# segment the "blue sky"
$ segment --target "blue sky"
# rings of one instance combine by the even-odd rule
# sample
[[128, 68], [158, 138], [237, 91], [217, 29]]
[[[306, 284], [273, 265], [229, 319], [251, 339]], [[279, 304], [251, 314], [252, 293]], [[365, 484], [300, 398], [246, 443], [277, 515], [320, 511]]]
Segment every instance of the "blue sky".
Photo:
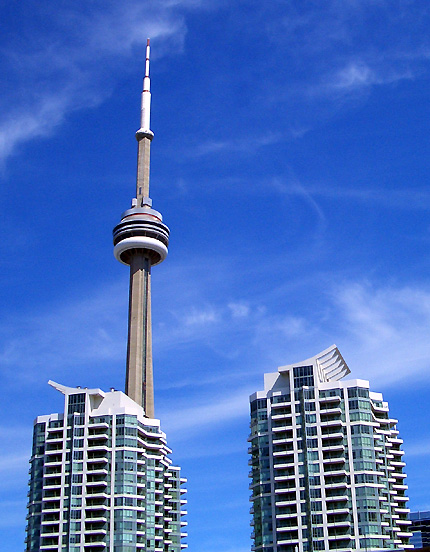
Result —
[[254, 1], [194, 0], [110, 0], [41, 2], [4, 0], [0, 8], [0, 65], [2, 88], [0, 97], [1, 267], [0, 367], [1, 371], [0, 534], [3, 552], [23, 549], [27, 476], [33, 417], [62, 409], [62, 398], [45, 383], [50, 379], [69, 385], [124, 388], [128, 273], [112, 256], [111, 231], [134, 195], [136, 143], [146, 38], [151, 36], [152, 124], [151, 196], [172, 231], [169, 258], [153, 271], [153, 303], [156, 409], [178, 462], [189, 479], [189, 552], [244, 552], [250, 549], [247, 467], [248, 395], [262, 387], [263, 373], [308, 358], [336, 342], [356, 378], [370, 379], [372, 390], [384, 392], [405, 442], [411, 509], [430, 509], [430, 437], [428, 403], [430, 388], [430, 223], [429, 157], [430, 7], [426, 2], [399, 0]]

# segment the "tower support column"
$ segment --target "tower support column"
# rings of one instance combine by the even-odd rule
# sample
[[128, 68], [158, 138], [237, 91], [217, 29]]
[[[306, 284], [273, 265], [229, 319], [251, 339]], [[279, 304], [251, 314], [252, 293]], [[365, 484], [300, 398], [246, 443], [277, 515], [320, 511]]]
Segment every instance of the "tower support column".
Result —
[[126, 394], [136, 402], [144, 407], [146, 416], [154, 418], [154, 410], [153, 372], [152, 353], [151, 308], [151, 261], [146, 252], [141, 249], [136, 251], [131, 255], [130, 266], [129, 315], [127, 356], [126, 387]]

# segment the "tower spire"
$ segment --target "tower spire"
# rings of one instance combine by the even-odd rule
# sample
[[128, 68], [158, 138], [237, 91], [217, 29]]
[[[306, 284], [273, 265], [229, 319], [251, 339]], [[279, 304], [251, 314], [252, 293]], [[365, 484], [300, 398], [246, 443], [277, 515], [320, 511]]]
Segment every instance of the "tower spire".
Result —
[[138, 149], [136, 192], [137, 204], [142, 205], [143, 198], [149, 197], [149, 183], [150, 161], [150, 145], [154, 135], [150, 128], [150, 113], [151, 103], [150, 80], [149, 68], [150, 58], [150, 38], [147, 39], [145, 66], [145, 73], [143, 81], [143, 87], [141, 97], [141, 113], [140, 128], [136, 133], [136, 138], [139, 144]]
[[149, 69], [150, 44], [148, 39], [146, 49], [145, 72], [141, 102], [141, 125], [136, 134], [138, 145], [136, 196], [132, 201], [132, 207], [123, 213], [121, 221], [113, 230], [114, 255], [121, 263], [130, 265], [129, 311], [126, 380], [126, 394], [143, 406], [146, 414], [150, 418], [154, 417], [151, 309], [151, 266], [158, 264], [166, 258], [168, 250], [169, 229], [162, 221], [162, 215], [152, 208], [152, 201], [149, 196], [150, 145], [154, 135], [150, 128], [150, 103], [151, 99]]

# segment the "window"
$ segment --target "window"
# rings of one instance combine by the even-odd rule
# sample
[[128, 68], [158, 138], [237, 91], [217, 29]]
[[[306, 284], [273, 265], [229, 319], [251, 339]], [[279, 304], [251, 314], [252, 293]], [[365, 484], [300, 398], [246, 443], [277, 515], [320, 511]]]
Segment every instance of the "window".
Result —
[[80, 531], [81, 527], [81, 522], [72, 522], [71, 521], [70, 526], [71, 531]]
[[251, 414], [259, 409], [266, 409], [267, 407], [267, 399], [258, 399], [253, 401], [252, 401], [250, 405], [251, 410]]
[[86, 394], [84, 393], [77, 393], [79, 394], [75, 394], [69, 395], [68, 402], [68, 414], [79, 413], [84, 413], [85, 411], [85, 404]]
[[355, 474], [355, 482], [359, 484], [362, 483], [377, 483], [377, 476], [374, 474], [368, 474], [364, 473], [366, 474]]
[[290, 394], [285, 394], [281, 395], [271, 396], [271, 402], [272, 404], [276, 404], [286, 402], [291, 402], [291, 398]]
[[294, 380], [294, 385], [296, 389], [303, 386], [314, 386], [313, 371], [313, 366], [301, 366], [293, 368]]
[[342, 390], [340, 389], [330, 389], [326, 390], [320, 390], [319, 395], [321, 399], [323, 399], [329, 397], [333, 397], [337, 396], [341, 397], [342, 395]]
[[351, 412], [350, 415], [350, 420], [351, 422], [356, 421], [366, 421], [371, 422], [372, 420], [372, 414], [369, 412], [356, 411], [358, 412]]
[[313, 367], [311, 366], [300, 366], [298, 367], [294, 367], [293, 370], [294, 378], [300, 377], [311, 376], [313, 375]]
[[368, 389], [355, 387], [353, 388], [348, 388], [348, 397], [351, 398], [357, 397], [368, 398], [369, 396], [369, 391]]
[[351, 434], [354, 435], [362, 433], [365, 434], [373, 434], [373, 428], [374, 427], [361, 424], [359, 424], [351, 426]]
[[115, 506], [134, 506], [136, 505], [135, 502], [137, 500], [130, 497], [116, 497], [115, 500]]

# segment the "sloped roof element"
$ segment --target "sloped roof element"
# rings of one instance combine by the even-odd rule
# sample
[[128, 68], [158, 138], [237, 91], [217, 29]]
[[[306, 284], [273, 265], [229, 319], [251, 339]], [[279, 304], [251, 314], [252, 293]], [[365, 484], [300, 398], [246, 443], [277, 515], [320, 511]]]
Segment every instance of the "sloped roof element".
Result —
[[314, 372], [320, 382], [337, 381], [351, 373], [349, 368], [336, 345], [334, 343], [332, 346], [312, 357], [303, 361], [286, 366], [281, 367], [277, 370], [281, 373], [295, 367], [312, 365], [314, 368]]

